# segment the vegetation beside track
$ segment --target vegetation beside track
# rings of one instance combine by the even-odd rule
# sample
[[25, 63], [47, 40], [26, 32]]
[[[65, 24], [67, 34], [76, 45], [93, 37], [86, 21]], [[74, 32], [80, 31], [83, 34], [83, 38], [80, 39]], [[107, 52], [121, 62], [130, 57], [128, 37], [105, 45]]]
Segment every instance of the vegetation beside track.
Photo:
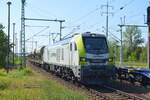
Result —
[[114, 63], [116, 64], [114, 65], [119, 66], [124, 66], [131, 67], [144, 68], [148, 68], [147, 65], [147, 63], [141, 62], [123, 62], [121, 65], [119, 61]]
[[[15, 70], [11, 71], [7, 74], [2, 68], [0, 71], [0, 100], [86, 100], [88, 99], [85, 94], [79, 93], [71, 90], [65, 87], [59, 83], [57, 83], [49, 79], [46, 79], [45, 77], [38, 73], [33, 72], [30, 68], [25, 68], [25, 69], [21, 71]], [[32, 85], [37, 85], [40, 87], [25, 87], [25, 84]]]

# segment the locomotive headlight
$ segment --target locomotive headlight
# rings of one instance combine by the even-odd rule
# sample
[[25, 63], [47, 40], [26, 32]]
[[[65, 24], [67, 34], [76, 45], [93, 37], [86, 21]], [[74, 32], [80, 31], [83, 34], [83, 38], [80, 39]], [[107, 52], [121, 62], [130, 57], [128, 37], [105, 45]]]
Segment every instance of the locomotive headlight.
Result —
[[86, 59], [87, 58], [82, 58], [81, 56], [80, 61], [84, 61], [85, 63]]
[[114, 60], [111, 58], [109, 58], [108, 61], [111, 62]]
[[91, 34], [92, 37], [95, 37], [95, 34]]

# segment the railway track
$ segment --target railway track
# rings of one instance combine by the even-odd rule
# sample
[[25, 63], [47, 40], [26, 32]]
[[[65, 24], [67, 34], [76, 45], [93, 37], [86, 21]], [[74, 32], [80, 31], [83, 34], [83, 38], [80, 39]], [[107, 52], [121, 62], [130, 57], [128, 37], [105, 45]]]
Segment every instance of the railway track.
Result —
[[[108, 94], [104, 95], [108, 97], [105, 99], [110, 100], [146, 100], [146, 99], [139, 97], [135, 95], [130, 94], [116, 89], [106, 86], [104, 86], [105, 90], [106, 92], [106, 90], [112, 94], [110, 95], [106, 95]], [[103, 92], [102, 94], [103, 90], [99, 89], [101, 90], [97, 90], [103, 95]]]
[[80, 87], [84, 88], [82, 89], [87, 89], [88, 92], [89, 90], [90, 95], [89, 93], [89, 97], [93, 98], [91, 99], [94, 100], [148, 100], [146, 99], [135, 95], [125, 92], [119, 90], [108, 86], [98, 87], [89, 87], [80, 85]]
[[[87, 93], [90, 99], [95, 100], [148, 100], [146, 99], [141, 97], [125, 92], [119, 90], [108, 86], [98, 87], [100, 86], [93, 86], [95, 87], [91, 86], [86, 86], [82, 84], [78, 83], [77, 84], [73, 84], [73, 82], [69, 81], [64, 81], [68, 84], [70, 84], [76, 86], [76, 87], [81, 88], [84, 90], [86, 90]], [[41, 68], [37, 67], [38, 69], [42, 70]], [[62, 78], [57, 77], [57, 78], [62, 79]], [[39, 73], [39, 70], [38, 71]]]

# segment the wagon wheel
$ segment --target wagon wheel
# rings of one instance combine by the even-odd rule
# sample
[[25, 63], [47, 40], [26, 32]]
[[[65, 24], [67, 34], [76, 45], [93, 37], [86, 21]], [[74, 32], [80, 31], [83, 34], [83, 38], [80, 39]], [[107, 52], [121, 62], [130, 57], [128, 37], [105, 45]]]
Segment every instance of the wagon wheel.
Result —
[[140, 83], [142, 86], [147, 87], [148, 83], [147, 85], [147, 79], [144, 77], [142, 77], [142, 81]]

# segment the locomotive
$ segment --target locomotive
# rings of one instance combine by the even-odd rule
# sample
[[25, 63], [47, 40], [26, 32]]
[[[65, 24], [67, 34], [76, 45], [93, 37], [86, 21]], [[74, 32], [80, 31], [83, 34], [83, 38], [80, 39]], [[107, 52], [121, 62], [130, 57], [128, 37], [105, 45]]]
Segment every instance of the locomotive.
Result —
[[38, 50], [34, 51], [35, 52], [29, 56], [33, 59], [29, 59], [32, 63], [37, 64], [47, 70], [55, 73], [61, 77], [68, 80], [71, 80], [80, 82], [84, 84], [91, 85], [101, 85], [105, 83], [112, 78], [115, 77], [115, 67], [109, 65], [109, 50], [107, 40], [105, 36], [105, 35], [87, 32], [80, 34], [76, 34], [70, 37], [57, 42], [52, 45], [50, 45], [42, 47]]

